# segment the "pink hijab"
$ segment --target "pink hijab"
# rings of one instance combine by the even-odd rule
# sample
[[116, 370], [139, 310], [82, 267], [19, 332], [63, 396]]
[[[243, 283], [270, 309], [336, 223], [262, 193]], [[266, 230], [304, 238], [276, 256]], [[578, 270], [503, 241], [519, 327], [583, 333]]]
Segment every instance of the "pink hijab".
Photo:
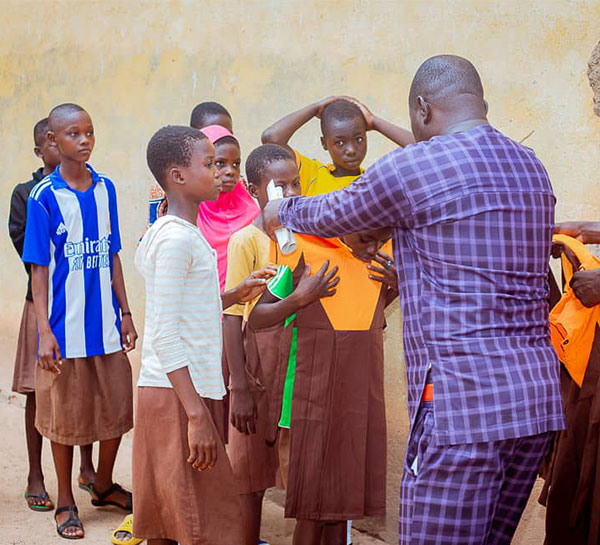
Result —
[[[259, 215], [259, 208], [242, 183], [238, 182], [232, 191], [220, 194], [217, 200], [200, 203], [197, 221], [197, 225], [210, 245], [215, 249], [217, 254], [220, 288], [223, 293], [225, 286], [227, 263], [227, 249], [230, 237], [236, 232], [251, 223]], [[213, 144], [227, 136], [235, 138], [230, 131], [220, 125], [210, 125], [201, 130]]]

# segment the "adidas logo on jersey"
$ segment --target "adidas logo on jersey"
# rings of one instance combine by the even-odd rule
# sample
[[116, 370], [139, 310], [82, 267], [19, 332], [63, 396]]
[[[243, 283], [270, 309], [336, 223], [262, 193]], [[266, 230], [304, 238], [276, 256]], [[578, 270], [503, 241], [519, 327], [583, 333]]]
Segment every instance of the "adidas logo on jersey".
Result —
[[56, 231], [56, 235], [59, 236], [67, 232], [66, 226], [65, 226], [63, 222], [61, 222], [58, 227]]

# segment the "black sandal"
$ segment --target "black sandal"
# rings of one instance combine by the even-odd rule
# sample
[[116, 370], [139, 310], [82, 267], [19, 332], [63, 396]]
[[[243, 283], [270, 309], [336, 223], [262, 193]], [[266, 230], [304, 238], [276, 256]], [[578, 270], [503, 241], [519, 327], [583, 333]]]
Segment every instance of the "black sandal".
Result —
[[[80, 536], [76, 535], [68, 535], [64, 533], [67, 528], [71, 527], [75, 527], [83, 530], [83, 525], [78, 517], [78, 509], [75, 505], [61, 507], [56, 509], [54, 517], [57, 525], [56, 529], [59, 536], [65, 539], [69, 539], [73, 540], [78, 539], [83, 539], [84, 535]], [[66, 521], [59, 525], [56, 519], [56, 515], [69, 511], [69, 517]]]
[[[92, 485], [92, 491], [94, 496], [97, 496], [91, 500], [92, 505], [96, 507], [109, 506], [115, 506], [127, 512], [132, 512], [132, 493], [123, 489], [118, 483], [113, 483], [107, 490], [101, 493]], [[105, 500], [108, 496], [117, 491], [125, 494], [127, 498], [125, 505], [112, 500]]]

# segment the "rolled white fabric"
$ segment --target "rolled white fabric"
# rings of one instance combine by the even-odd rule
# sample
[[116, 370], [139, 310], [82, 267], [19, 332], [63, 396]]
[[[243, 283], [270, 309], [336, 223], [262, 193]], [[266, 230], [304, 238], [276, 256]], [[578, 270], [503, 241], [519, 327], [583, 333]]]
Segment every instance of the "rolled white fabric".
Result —
[[[281, 251], [285, 255], [290, 254], [296, 250], [297, 246], [293, 233], [288, 228], [280, 228], [275, 231], [276, 239]], [[269, 201], [275, 200], [283, 198], [283, 192], [281, 187], [275, 186], [274, 180], [271, 180], [267, 186], [267, 194]]]

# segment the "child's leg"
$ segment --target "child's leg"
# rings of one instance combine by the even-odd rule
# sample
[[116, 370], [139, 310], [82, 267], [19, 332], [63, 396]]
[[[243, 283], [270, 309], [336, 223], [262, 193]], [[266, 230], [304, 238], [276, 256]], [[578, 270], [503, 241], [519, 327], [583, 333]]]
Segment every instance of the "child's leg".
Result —
[[[113, 439], [102, 441], [100, 443], [98, 467], [95, 477], [94, 486], [94, 490], [100, 494], [107, 491], [113, 485], [113, 471], [117, 453], [121, 440], [121, 436]], [[122, 490], [116, 490], [103, 499], [105, 500], [116, 502], [126, 507], [129, 493]]]
[[[52, 441], [51, 446], [58, 483], [58, 491], [57, 508], [75, 505], [71, 483], [71, 478], [73, 454], [73, 446], [56, 443]], [[84, 536], [83, 530], [72, 525], [64, 530], [64, 535], [77, 536]], [[63, 512], [56, 516], [57, 525], [59, 525], [66, 521], [69, 517], [69, 512]]]
[[92, 484], [95, 478], [95, 470], [93, 464], [92, 456], [93, 452], [93, 444], [80, 446], [80, 468], [79, 483], [83, 485]]
[[243, 522], [243, 534], [244, 538], [243, 545], [254, 545], [258, 544], [260, 537], [260, 532], [263, 500], [265, 491], [248, 494], [243, 494], [240, 496], [241, 500], [241, 506]]
[[297, 519], [293, 540], [293, 545], [321, 545], [322, 535], [322, 523], [318, 521]]
[[341, 522], [326, 523], [322, 526], [322, 545], [347, 545], [347, 524], [346, 520]]
[[[41, 456], [43, 439], [41, 435], [34, 426], [36, 408], [35, 393], [26, 393], [25, 420], [25, 427], [29, 466], [27, 493], [36, 496], [40, 496], [46, 492], [44, 482], [44, 478], [41, 465]], [[52, 503], [49, 498], [43, 499], [40, 497], [29, 497], [27, 502], [31, 505], [52, 507]]]

